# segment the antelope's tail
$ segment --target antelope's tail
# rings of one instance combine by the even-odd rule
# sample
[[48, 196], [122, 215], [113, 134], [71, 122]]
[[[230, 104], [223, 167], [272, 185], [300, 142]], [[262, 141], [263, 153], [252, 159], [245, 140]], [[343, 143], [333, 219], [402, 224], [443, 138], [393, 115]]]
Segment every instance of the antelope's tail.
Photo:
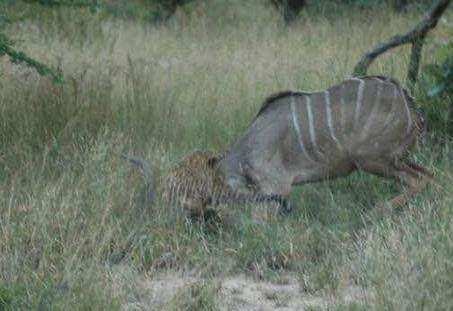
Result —
[[129, 162], [134, 166], [138, 168], [143, 177], [145, 181], [146, 188], [145, 199], [147, 204], [151, 204], [154, 202], [156, 194], [155, 191], [155, 186], [154, 179], [151, 168], [147, 161], [141, 158], [124, 154], [120, 157]]

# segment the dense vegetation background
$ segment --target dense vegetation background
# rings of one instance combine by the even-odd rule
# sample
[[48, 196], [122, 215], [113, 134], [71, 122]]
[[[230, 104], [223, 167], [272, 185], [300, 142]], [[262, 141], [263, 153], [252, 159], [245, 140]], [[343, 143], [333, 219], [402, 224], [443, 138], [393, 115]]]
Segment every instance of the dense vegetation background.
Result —
[[[431, 187], [405, 207], [383, 215], [372, 208], [374, 204], [399, 192], [394, 183], [361, 173], [339, 180], [300, 187], [292, 194], [299, 207], [290, 217], [277, 217], [268, 206], [225, 206], [233, 221], [222, 223], [214, 230], [201, 224], [191, 224], [172, 208], [158, 203], [150, 207], [143, 199], [143, 181], [140, 175], [119, 157], [122, 153], [138, 154], [151, 163], [157, 180], [183, 155], [195, 149], [211, 149], [221, 152], [246, 128], [265, 97], [282, 89], [316, 90], [325, 88], [349, 76], [362, 53], [381, 41], [410, 28], [418, 22], [431, 1], [384, 2], [380, 1], [308, 1], [289, 21], [278, 1], [184, 1], [180, 4], [175, 1], [6, 1], [0, 3], [0, 309], [144, 309], [148, 308], [210, 310], [222, 307], [221, 279], [240, 274], [252, 279], [284, 283], [290, 275], [301, 285], [300, 297], [319, 297], [322, 303], [308, 306], [344, 309], [453, 309], [453, 259], [452, 163], [452, 88], [453, 14], [450, 8], [428, 38], [423, 52], [421, 77], [414, 92], [419, 108], [425, 111], [430, 125], [426, 143], [412, 156], [434, 172], [441, 187]], [[394, 76], [405, 83], [410, 47], [401, 47], [376, 60], [368, 73]], [[189, 275], [197, 280], [174, 291], [176, 296], [166, 301], [151, 300], [155, 294], [147, 283], [165, 273]], [[278, 306], [291, 306], [291, 297], [268, 296]], [[353, 288], [363, 293], [350, 300], [343, 297]], [[6, 48], [16, 51], [18, 64], [11, 63]], [[41, 75], [33, 68], [42, 66]]]

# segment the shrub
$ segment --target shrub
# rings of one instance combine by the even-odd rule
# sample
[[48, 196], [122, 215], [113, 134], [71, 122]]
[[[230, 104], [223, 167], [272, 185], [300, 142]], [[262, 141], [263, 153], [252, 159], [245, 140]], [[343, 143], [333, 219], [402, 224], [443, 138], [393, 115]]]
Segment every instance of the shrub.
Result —
[[424, 73], [422, 83], [422, 90], [425, 98], [423, 107], [427, 114], [429, 127], [432, 131], [437, 132], [438, 136], [453, 135], [453, 43], [449, 43], [436, 51], [438, 62], [424, 66]]
[[178, 7], [182, 6], [194, 0], [151, 0], [152, 5], [155, 9], [151, 13], [151, 17], [154, 22], [160, 22], [168, 20], [175, 12], [176, 11]]
[[306, 4], [306, 0], [271, 0], [271, 2], [274, 6], [280, 10], [286, 24], [288, 24], [294, 21], [297, 17], [300, 12]]

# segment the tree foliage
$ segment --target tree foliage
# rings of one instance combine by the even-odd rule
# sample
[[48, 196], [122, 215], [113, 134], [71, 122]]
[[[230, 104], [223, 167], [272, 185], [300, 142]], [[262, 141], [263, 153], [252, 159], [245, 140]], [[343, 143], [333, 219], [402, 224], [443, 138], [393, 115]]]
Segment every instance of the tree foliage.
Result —
[[409, 7], [420, 7], [425, 8], [432, 4], [432, 0], [354, 0], [326, 0], [322, 1], [306, 0], [268, 0], [272, 5], [279, 10], [286, 24], [289, 24], [296, 20], [302, 10], [307, 7], [322, 8], [322, 12], [327, 6], [328, 11], [332, 11], [339, 7], [362, 8], [370, 8], [385, 5], [389, 7], [393, 7], [395, 11], [401, 13], [407, 11]]
[[52, 69], [48, 66], [30, 57], [22, 51], [17, 51], [13, 46], [14, 42], [1, 32], [0, 33], [0, 57], [7, 56], [10, 58], [11, 62], [16, 64], [21, 63], [36, 70], [39, 74], [43, 76], [47, 76], [51, 77], [53, 81], [57, 83], [62, 83], [63, 79], [61, 74]]
[[56, 72], [52, 69], [46, 65], [28, 56], [23, 52], [15, 50], [12, 46], [13, 42], [4, 35], [5, 34], [0, 33], [0, 57], [6, 55], [10, 58], [13, 63], [21, 63], [35, 69], [40, 75], [45, 76], [50, 76], [53, 80], [53, 81], [58, 83], [62, 82], [62, 78], [61, 74]]
[[152, 18], [155, 22], [160, 22], [168, 20], [176, 11], [178, 7], [182, 6], [190, 2], [195, 1], [193, 0], [150, 0], [153, 7]]
[[434, 81], [432, 89], [427, 93], [432, 97], [450, 97], [453, 101], [453, 48], [452, 46], [450, 54], [441, 64], [432, 64], [428, 66], [428, 73]]
[[439, 137], [443, 137], [447, 134], [453, 137], [453, 42], [437, 49], [435, 53], [437, 62], [423, 66], [423, 84], [422, 84], [424, 97], [422, 102], [424, 103], [423, 108], [427, 115], [430, 131], [437, 132]]

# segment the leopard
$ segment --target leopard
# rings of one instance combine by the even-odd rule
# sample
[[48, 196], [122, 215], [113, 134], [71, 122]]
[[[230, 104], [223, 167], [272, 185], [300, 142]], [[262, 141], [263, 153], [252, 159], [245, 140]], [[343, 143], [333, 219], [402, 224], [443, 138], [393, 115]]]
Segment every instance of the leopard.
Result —
[[221, 158], [221, 154], [207, 150], [195, 150], [182, 158], [167, 174], [163, 182], [162, 198], [165, 203], [175, 205], [181, 208], [193, 219], [210, 217], [208, 216], [213, 213], [213, 209], [208, 207], [219, 204], [219, 199], [232, 196], [229, 186], [225, 182], [224, 177], [218, 169], [217, 164]]
[[[163, 203], [168, 206], [175, 207], [180, 210], [192, 221], [211, 222], [218, 222], [220, 217], [229, 221], [232, 217], [226, 209], [219, 208], [219, 206], [234, 204], [256, 203], [263, 202], [276, 202], [282, 205], [281, 213], [286, 214], [288, 209], [284, 202], [278, 197], [268, 196], [243, 196], [234, 192], [226, 181], [225, 176], [221, 170], [219, 164], [223, 158], [223, 154], [208, 150], [195, 150], [185, 156], [180, 160], [161, 178], [159, 190]], [[149, 202], [154, 202], [155, 194], [155, 187], [149, 166], [144, 160], [134, 157], [123, 155], [123, 158], [127, 160], [140, 169], [147, 180], [149, 190], [148, 197], [150, 198]]]

